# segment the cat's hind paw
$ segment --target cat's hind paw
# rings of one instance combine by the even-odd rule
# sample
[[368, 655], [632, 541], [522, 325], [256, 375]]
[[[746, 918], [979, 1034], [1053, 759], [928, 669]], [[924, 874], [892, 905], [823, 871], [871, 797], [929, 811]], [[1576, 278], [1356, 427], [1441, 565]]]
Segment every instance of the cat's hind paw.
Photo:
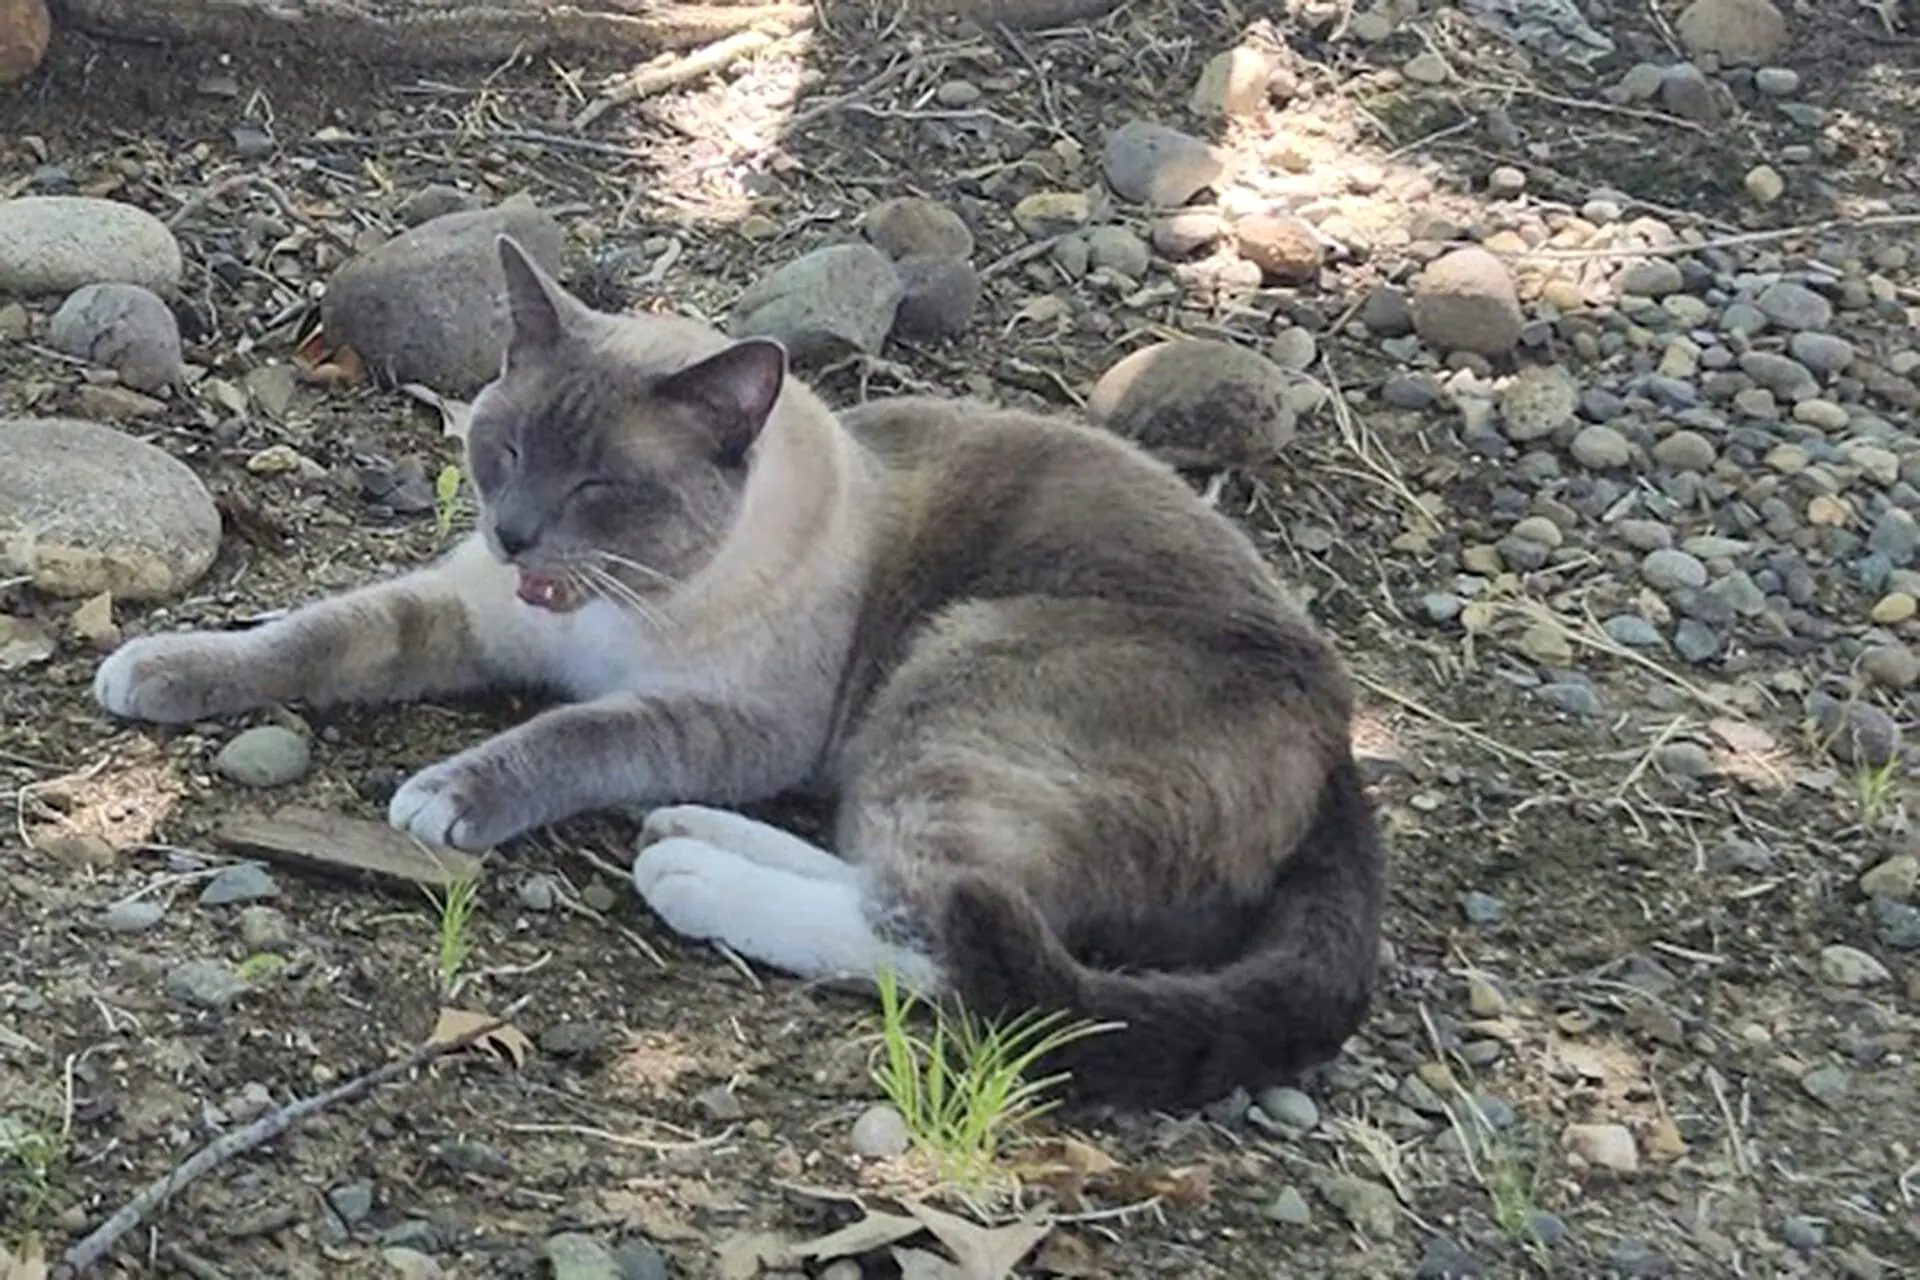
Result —
[[728, 939], [729, 927], [756, 909], [752, 881], [758, 868], [744, 858], [687, 836], [670, 836], [648, 845], [637, 855], [632, 868], [633, 883], [643, 900], [675, 933], [692, 940]]
[[220, 631], [146, 636], [129, 641], [110, 654], [96, 670], [92, 688], [95, 701], [110, 714], [128, 719], [175, 724], [251, 709], [260, 702], [249, 695], [243, 659], [237, 651], [236, 638]]
[[758, 864], [813, 879], [850, 882], [857, 878], [857, 868], [835, 855], [785, 831], [736, 812], [698, 805], [673, 805], [655, 809], [646, 816], [636, 847], [641, 848], [675, 837], [685, 837], [740, 856]]

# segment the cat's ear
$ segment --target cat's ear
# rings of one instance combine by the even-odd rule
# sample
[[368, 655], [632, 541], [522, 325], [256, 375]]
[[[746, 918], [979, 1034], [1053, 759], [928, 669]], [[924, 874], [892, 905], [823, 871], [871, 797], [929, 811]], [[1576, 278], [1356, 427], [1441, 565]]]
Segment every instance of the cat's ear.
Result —
[[654, 389], [658, 397], [692, 407], [700, 413], [716, 440], [716, 459], [726, 466], [739, 466], [765, 426], [784, 385], [788, 357], [782, 344], [772, 339], [756, 338], [735, 343], [722, 351], [663, 379]]
[[512, 329], [508, 349], [509, 356], [546, 349], [554, 345], [567, 327], [568, 320], [579, 304], [509, 235], [501, 234], [496, 241], [500, 262], [503, 270]]

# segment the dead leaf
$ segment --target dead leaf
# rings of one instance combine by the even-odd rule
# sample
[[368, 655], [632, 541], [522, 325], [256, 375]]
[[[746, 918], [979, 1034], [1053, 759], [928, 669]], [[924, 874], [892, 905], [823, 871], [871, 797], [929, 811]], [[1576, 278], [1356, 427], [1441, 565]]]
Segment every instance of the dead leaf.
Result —
[[608, 1217], [614, 1219], [630, 1232], [641, 1234], [661, 1243], [687, 1243], [709, 1239], [708, 1233], [688, 1223], [679, 1209], [665, 1203], [658, 1193], [618, 1187], [600, 1192], [600, 1201]]
[[1760, 726], [1726, 717], [1710, 720], [1708, 727], [1730, 750], [1738, 752], [1767, 753], [1776, 749], [1777, 743], [1771, 734]]
[[1034, 1265], [1039, 1271], [1073, 1280], [1095, 1280], [1108, 1274], [1107, 1269], [1101, 1265], [1096, 1249], [1084, 1236], [1063, 1231], [1052, 1234], [1043, 1244], [1034, 1259]]
[[1025, 1219], [997, 1227], [984, 1227], [917, 1202], [908, 1202], [907, 1207], [953, 1255], [959, 1265], [956, 1280], [1007, 1280], [1013, 1269], [1052, 1229], [1052, 1222]]
[[1020, 1151], [1014, 1169], [1023, 1182], [1046, 1186], [1070, 1213], [1085, 1209], [1087, 1184], [1120, 1169], [1118, 1162], [1092, 1143], [1071, 1136], [1034, 1145]]
[[330, 347], [321, 327], [317, 327], [295, 347], [293, 360], [302, 380], [312, 384], [331, 385], [359, 383], [364, 377], [364, 366], [356, 352], [349, 346]]
[[444, 396], [431, 388], [419, 383], [403, 383], [397, 389], [410, 397], [437, 410], [441, 416], [443, 436], [465, 440], [470, 406], [468, 402]]
[[10, 1250], [5, 1246], [0, 1245], [0, 1280], [46, 1280], [49, 1273], [44, 1253], [44, 1247], [38, 1236], [30, 1235], [21, 1244], [17, 1253]]
[[1204, 1206], [1211, 1201], [1212, 1188], [1211, 1167], [1204, 1163], [1168, 1171], [1149, 1180], [1150, 1191], [1172, 1205], [1185, 1208]]
[[794, 1251], [798, 1258], [826, 1261], [847, 1257], [857, 1257], [888, 1246], [915, 1234], [924, 1228], [918, 1219], [899, 1215], [869, 1211], [863, 1218], [826, 1235], [803, 1244]]
[[0, 671], [10, 671], [46, 661], [55, 651], [56, 643], [51, 634], [33, 620], [0, 614]]
[[1646, 1149], [1653, 1159], [1664, 1162], [1675, 1160], [1686, 1154], [1687, 1144], [1676, 1124], [1670, 1118], [1662, 1117], [1654, 1123], [1647, 1136]]
[[[428, 1043], [444, 1045], [456, 1041], [497, 1020], [494, 1015], [459, 1009], [442, 1008]], [[473, 1041], [474, 1046], [485, 1046], [510, 1059], [516, 1069], [523, 1067], [527, 1056], [534, 1049], [531, 1040], [519, 1029], [510, 1023], [503, 1023], [493, 1029], [480, 1034]]]
[[737, 1233], [721, 1241], [715, 1248], [719, 1276], [724, 1280], [754, 1280], [764, 1265], [783, 1266], [792, 1255], [792, 1244], [786, 1236], [778, 1232], [751, 1231]]

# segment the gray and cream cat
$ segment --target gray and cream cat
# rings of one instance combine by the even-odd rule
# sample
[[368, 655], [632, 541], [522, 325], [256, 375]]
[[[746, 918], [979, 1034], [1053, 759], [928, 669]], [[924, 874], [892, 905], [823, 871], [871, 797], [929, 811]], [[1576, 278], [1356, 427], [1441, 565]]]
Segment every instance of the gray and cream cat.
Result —
[[[253, 630], [152, 635], [126, 643], [97, 670], [97, 701], [118, 716], [183, 723], [275, 704], [414, 700], [511, 685], [552, 691], [557, 706], [417, 773], [391, 798], [390, 821], [425, 841], [479, 849], [590, 809], [652, 806], [632, 873], [641, 896], [669, 926], [800, 976], [863, 981], [888, 968], [920, 992], [955, 994], [981, 1013], [1038, 1007], [1126, 1025], [1068, 1052], [1078, 1093], [1128, 1105], [1189, 1105], [1285, 1076], [1335, 1052], [1367, 1012], [1375, 977], [1385, 858], [1350, 749], [1351, 692], [1342, 664], [1244, 535], [1163, 465], [1111, 434], [1062, 420], [930, 397], [879, 401], [837, 414], [793, 376], [777, 343], [729, 339], [688, 319], [594, 313], [502, 238], [512, 333], [500, 376], [474, 400], [467, 446], [480, 529], [438, 564], [309, 605]], [[833, 852], [721, 808], [801, 788], [827, 788], [838, 804]]]

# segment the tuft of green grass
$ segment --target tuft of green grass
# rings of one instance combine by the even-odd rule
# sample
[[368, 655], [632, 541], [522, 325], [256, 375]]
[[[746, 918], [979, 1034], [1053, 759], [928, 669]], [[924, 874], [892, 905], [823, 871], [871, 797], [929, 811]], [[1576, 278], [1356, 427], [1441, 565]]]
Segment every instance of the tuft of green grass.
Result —
[[1897, 801], [1900, 761], [1896, 758], [1878, 766], [1863, 766], [1851, 776], [1853, 795], [1863, 824], [1870, 827], [1879, 825], [1891, 815]]
[[435, 507], [436, 529], [439, 537], [444, 539], [450, 535], [458, 507], [458, 497], [463, 481], [463, 472], [459, 463], [447, 463], [438, 474], [435, 483]]
[[922, 1034], [910, 1021], [923, 1002], [901, 989], [893, 973], [879, 975], [880, 1024], [871, 1072], [874, 1080], [905, 1121], [916, 1148], [933, 1161], [942, 1180], [969, 1194], [983, 1192], [998, 1180], [997, 1160], [1025, 1129], [1058, 1104], [1049, 1092], [1069, 1078], [1067, 1072], [1029, 1079], [1041, 1059], [1073, 1042], [1118, 1028], [1114, 1023], [1069, 1022], [1061, 1013], [1023, 1014], [999, 1024], [979, 1018], [959, 1006], [931, 1005], [931, 1026]]
[[36, 1109], [24, 1108], [0, 1113], [0, 1241], [17, 1241], [45, 1226], [64, 1205], [68, 1183], [66, 1172], [70, 1143], [65, 1123]]
[[436, 896], [432, 889], [422, 889], [436, 910], [438, 922], [436, 966], [436, 979], [440, 998], [451, 1000], [463, 982], [466, 966], [473, 953], [473, 944], [470, 925], [477, 904], [478, 878], [475, 874], [465, 874], [449, 879], [443, 896]]

